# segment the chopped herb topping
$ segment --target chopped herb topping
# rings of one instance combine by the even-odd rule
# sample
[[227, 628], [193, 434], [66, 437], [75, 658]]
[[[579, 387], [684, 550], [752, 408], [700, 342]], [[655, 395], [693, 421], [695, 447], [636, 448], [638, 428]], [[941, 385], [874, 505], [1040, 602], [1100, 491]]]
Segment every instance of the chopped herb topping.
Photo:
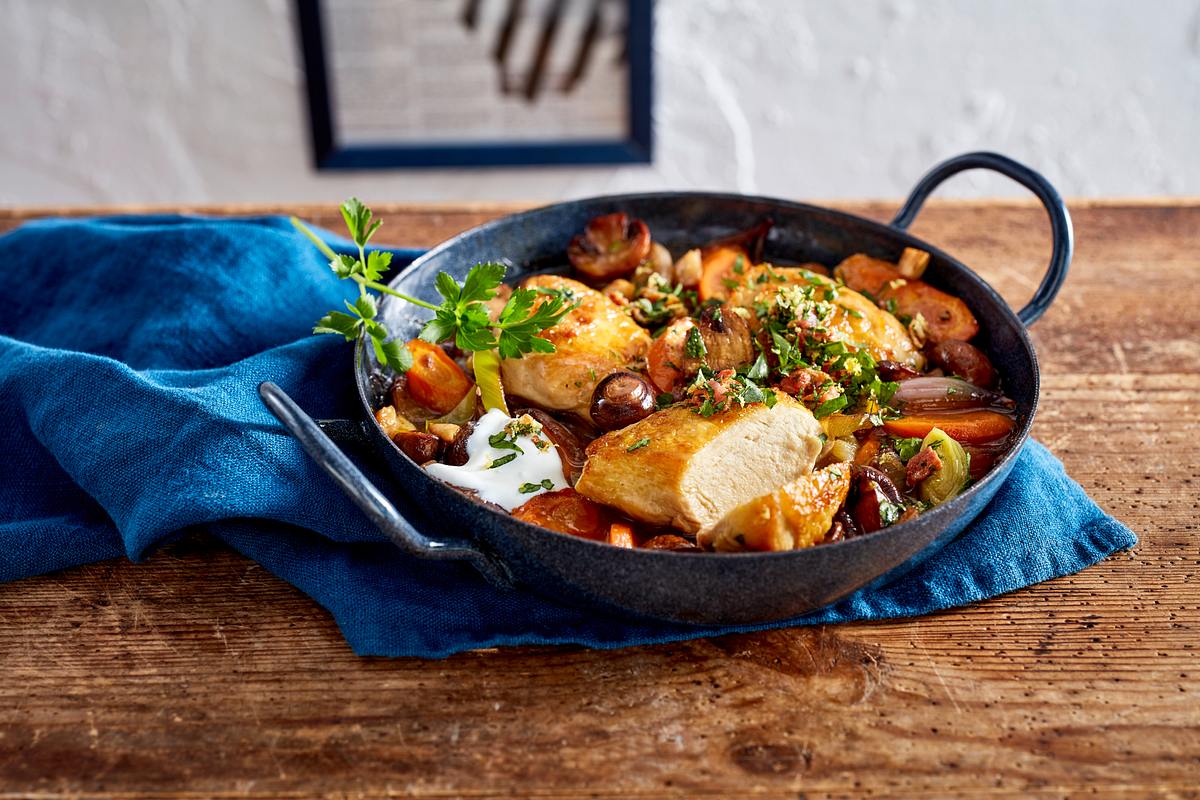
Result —
[[684, 350], [685, 354], [688, 358], [704, 358], [707, 354], [707, 349], [700, 332], [699, 328], [693, 326], [689, 330], [686, 337]]
[[504, 465], [512, 461], [517, 458], [517, 453], [510, 453], [493, 460], [487, 469], [494, 469]]
[[529, 494], [537, 492], [541, 490], [553, 490], [554, 486], [552, 480], [548, 478], [538, 483], [525, 483], [520, 486], [518, 491], [523, 494]]
[[917, 437], [907, 438], [900, 437], [893, 440], [893, 446], [901, 461], [906, 463], [921, 450], [922, 439]]
[[647, 437], [643, 437], [627, 447], [627, 452], [632, 452], [645, 447], [652, 441]]

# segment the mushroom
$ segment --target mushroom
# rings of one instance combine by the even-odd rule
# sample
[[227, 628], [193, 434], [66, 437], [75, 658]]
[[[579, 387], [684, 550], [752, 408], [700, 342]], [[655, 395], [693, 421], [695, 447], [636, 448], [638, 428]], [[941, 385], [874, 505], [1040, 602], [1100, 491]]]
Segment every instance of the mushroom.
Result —
[[583, 234], [574, 237], [568, 247], [568, 257], [573, 267], [594, 282], [608, 281], [629, 275], [651, 254], [651, 241], [649, 229], [643, 221], [629, 218], [625, 213], [618, 212], [593, 218], [586, 226]]
[[591, 420], [599, 428], [605, 431], [610, 431], [625, 427], [645, 418], [655, 410], [656, 399], [654, 390], [644, 378], [632, 372], [620, 371], [608, 375], [595, 388], [590, 409]]

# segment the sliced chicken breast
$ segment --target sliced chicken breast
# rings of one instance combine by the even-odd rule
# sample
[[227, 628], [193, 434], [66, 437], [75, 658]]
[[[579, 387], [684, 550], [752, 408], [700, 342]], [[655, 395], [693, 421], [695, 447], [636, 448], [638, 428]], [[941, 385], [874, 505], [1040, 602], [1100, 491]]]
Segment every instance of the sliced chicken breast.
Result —
[[597, 439], [587, 448], [588, 458], [575, 490], [595, 501], [618, 508], [635, 519], [652, 524], [670, 525], [691, 533], [705, 532], [735, 507], [811, 471], [821, 448], [821, 427], [807, 408], [781, 392], [773, 408], [760, 404], [732, 408], [706, 418], [681, 404], [655, 413], [637, 423]]

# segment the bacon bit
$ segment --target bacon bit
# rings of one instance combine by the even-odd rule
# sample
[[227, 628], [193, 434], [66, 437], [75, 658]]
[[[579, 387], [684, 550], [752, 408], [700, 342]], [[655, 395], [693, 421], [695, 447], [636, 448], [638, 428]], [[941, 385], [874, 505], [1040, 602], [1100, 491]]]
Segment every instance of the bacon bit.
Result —
[[942, 468], [942, 461], [939, 455], [931, 448], [926, 446], [908, 461], [906, 469], [906, 483], [909, 488], [913, 487], [937, 471]]
[[802, 368], [795, 370], [782, 380], [779, 386], [781, 390], [796, 397], [803, 402], [824, 402], [838, 396], [839, 388], [829, 375], [820, 370], [809, 368]]

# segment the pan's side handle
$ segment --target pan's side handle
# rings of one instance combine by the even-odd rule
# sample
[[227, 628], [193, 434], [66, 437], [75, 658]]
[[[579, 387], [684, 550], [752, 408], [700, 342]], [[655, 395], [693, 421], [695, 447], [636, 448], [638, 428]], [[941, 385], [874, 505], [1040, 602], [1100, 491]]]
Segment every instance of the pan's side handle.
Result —
[[1073, 227], [1067, 207], [1057, 191], [1044, 176], [1032, 169], [1003, 155], [989, 152], [975, 152], [961, 155], [938, 164], [920, 179], [890, 225], [905, 231], [916, 217], [926, 199], [940, 184], [957, 173], [972, 169], [985, 169], [999, 173], [1021, 184], [1033, 192], [1043, 204], [1049, 216], [1052, 234], [1052, 253], [1047, 271], [1033, 296], [1016, 314], [1024, 325], [1029, 326], [1043, 315], [1058, 293], [1066, 277], [1073, 252]]
[[392, 502], [380, 492], [312, 419], [278, 386], [269, 381], [259, 385], [259, 395], [269, 410], [297, 440], [301, 446], [363, 512], [394, 544], [407, 553], [421, 558], [469, 561], [494, 584], [506, 588], [512, 586], [512, 579], [504, 565], [466, 539], [448, 538], [432, 539], [419, 531], [401, 515]]

